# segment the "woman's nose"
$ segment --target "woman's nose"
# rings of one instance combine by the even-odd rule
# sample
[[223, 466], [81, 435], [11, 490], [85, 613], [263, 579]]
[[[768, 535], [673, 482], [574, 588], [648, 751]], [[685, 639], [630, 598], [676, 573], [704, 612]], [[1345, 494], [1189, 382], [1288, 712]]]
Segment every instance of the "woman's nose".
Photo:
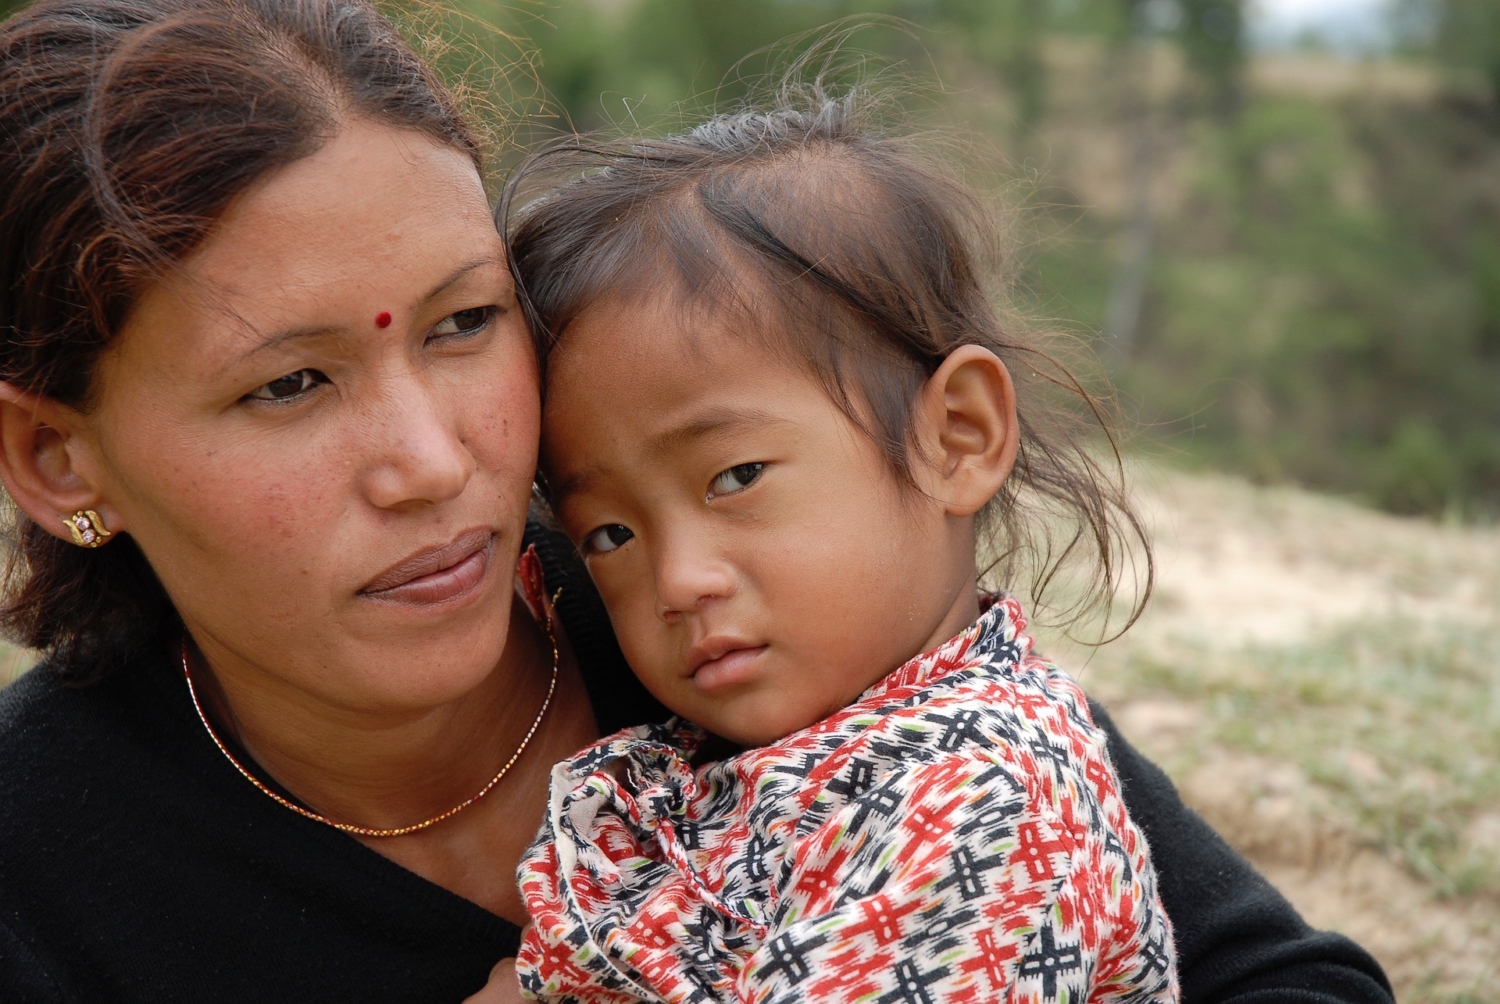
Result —
[[736, 574], [732, 564], [717, 553], [711, 542], [697, 535], [678, 533], [658, 553], [655, 572], [658, 613], [662, 620], [671, 622], [686, 614], [696, 613], [709, 603], [734, 596], [737, 588]]
[[379, 438], [371, 444], [372, 461], [365, 479], [367, 498], [377, 508], [390, 509], [440, 504], [457, 497], [467, 485], [476, 468], [475, 458], [461, 437], [457, 413], [463, 402], [445, 402], [420, 380], [410, 380], [378, 408], [379, 412], [368, 425], [368, 434]]

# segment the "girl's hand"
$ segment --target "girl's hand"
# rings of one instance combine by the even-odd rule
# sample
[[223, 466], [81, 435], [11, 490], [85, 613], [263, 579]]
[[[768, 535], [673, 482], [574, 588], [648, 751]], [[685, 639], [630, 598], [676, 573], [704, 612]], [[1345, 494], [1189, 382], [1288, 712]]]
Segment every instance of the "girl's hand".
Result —
[[465, 1000], [463, 1004], [522, 1004], [528, 1000], [520, 992], [514, 957], [500, 960], [492, 970], [487, 984], [478, 992]]

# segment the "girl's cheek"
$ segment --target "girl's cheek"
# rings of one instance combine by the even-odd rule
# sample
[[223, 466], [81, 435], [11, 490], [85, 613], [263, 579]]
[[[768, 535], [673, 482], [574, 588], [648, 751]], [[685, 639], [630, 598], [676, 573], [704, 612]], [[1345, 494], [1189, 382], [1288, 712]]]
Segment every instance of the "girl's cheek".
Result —
[[656, 594], [652, 584], [635, 577], [628, 581], [612, 583], [609, 592], [601, 590], [614, 627], [628, 658], [633, 665], [650, 666], [658, 664], [662, 656], [654, 650], [660, 643], [660, 624], [656, 614]]

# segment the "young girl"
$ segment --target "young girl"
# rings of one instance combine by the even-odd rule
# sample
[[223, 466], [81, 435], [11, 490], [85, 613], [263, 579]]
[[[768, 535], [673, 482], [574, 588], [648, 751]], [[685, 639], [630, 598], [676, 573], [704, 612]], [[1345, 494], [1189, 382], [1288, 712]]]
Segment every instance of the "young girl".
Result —
[[993, 524], [1012, 542], [1027, 537], [1021, 493], [1073, 509], [1104, 557], [1106, 592], [1114, 526], [1137, 526], [1119, 490], [1072, 441], [1048, 438], [1033, 399], [1019, 409], [1011, 366], [1034, 384], [1045, 359], [1001, 326], [984, 287], [977, 201], [909, 146], [867, 127], [859, 95], [834, 100], [815, 93], [767, 112], [730, 115], [670, 139], [545, 152], [521, 174], [523, 187], [548, 165], [575, 178], [519, 211], [512, 252], [543, 343], [547, 376], [541, 473], [550, 504], [585, 558], [631, 667], [678, 719], [614, 734], [554, 769], [549, 818], [519, 871], [532, 922], [516, 965], [525, 995], [549, 1001], [1149, 1001], [1177, 999], [1173, 944], [1143, 837], [1127, 816], [1105, 745], [1076, 683], [1034, 653], [1016, 600], [980, 592], [976, 556]]

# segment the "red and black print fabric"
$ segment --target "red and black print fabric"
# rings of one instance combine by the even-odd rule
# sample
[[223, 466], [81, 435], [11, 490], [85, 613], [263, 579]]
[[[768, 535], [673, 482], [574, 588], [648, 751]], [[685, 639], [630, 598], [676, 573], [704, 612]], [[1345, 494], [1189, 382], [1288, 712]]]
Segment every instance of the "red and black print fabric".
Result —
[[517, 964], [527, 996], [550, 1001], [788, 1002], [857, 1001], [885, 1004], [956, 1002], [1139, 1002], [1178, 999], [1170, 926], [1157, 895], [1145, 840], [1126, 814], [1115, 773], [1080, 688], [1063, 672], [1033, 654], [1017, 602], [1002, 597], [966, 632], [900, 667], [842, 711], [774, 744], [694, 769], [691, 762], [705, 735], [683, 721], [629, 729], [603, 740], [554, 768], [549, 819], [518, 870], [531, 921]]

